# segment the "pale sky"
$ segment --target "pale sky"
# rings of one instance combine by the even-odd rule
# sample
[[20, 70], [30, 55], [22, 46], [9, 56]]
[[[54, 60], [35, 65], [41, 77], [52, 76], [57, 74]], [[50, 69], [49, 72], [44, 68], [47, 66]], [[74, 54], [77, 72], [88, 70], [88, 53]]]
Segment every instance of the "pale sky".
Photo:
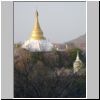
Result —
[[86, 2], [14, 2], [14, 42], [23, 42], [28, 39], [30, 38], [32, 30], [33, 30], [34, 20], [36, 8], [38, 10], [39, 14], [39, 19], [40, 25], [45, 37], [50, 41], [53, 42], [62, 43], [71, 40], [80, 36], [86, 33]]

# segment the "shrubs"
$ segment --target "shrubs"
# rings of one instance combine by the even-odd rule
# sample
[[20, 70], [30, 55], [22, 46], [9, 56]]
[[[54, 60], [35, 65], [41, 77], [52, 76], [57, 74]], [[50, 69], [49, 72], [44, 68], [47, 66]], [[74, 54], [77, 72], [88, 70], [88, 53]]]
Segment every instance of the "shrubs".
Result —
[[[43, 75], [42, 72], [38, 72], [40, 73], [36, 75], [35, 78], [28, 80], [24, 80], [24, 78], [22, 78], [23, 76], [24, 77], [23, 75], [19, 76], [18, 81], [15, 76], [15, 79], [14, 84], [15, 82], [14, 88], [15, 92], [14, 93], [14, 97], [21, 97], [26, 98], [24, 97], [40, 98], [38, 97], [45, 98], [68, 98], [72, 97], [76, 98], [78, 97], [80, 98], [85, 97], [86, 92], [85, 89], [86, 91], [86, 86], [85, 77], [77, 76], [68, 76], [64, 77], [63, 75], [63, 77], [59, 76], [53, 77], [46, 77], [44, 73]], [[20, 80], [20, 76], [21, 78]]]
[[68, 52], [60, 52], [56, 51], [48, 52], [30, 52], [21, 48], [14, 48], [14, 97], [17, 98], [21, 97], [24, 98], [28, 97], [29, 98], [37, 98], [41, 97], [46, 98], [60, 98], [69, 97], [67, 98], [78, 97], [85, 97], [86, 91], [86, 80], [84, 71], [85, 69], [81, 71], [81, 72], [77, 74], [73, 74], [73, 73], [72, 69], [69, 69], [68, 66], [69, 65], [71, 61], [69, 58]]

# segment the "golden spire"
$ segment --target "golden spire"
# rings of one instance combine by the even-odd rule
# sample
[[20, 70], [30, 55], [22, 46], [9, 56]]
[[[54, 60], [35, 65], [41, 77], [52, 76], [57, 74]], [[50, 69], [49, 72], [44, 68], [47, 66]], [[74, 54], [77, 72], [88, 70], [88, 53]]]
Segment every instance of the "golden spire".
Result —
[[45, 39], [45, 36], [44, 38], [43, 33], [40, 27], [38, 19], [38, 11], [36, 9], [35, 18], [34, 27], [32, 33], [32, 37], [30, 37], [34, 40], [38, 40]]

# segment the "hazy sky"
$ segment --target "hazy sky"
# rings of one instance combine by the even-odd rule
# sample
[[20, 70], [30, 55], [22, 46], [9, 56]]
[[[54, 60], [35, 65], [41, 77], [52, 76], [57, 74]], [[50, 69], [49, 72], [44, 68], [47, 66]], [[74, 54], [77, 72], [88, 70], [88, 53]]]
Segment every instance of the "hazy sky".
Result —
[[36, 9], [38, 10], [39, 14], [39, 19], [40, 25], [45, 37], [52, 42], [56, 42], [61, 43], [71, 40], [78, 37], [79, 36], [86, 33], [86, 3], [84, 2], [15, 2], [14, 5], [14, 42], [23, 42], [28, 39], [30, 38], [34, 23], [34, 17]]

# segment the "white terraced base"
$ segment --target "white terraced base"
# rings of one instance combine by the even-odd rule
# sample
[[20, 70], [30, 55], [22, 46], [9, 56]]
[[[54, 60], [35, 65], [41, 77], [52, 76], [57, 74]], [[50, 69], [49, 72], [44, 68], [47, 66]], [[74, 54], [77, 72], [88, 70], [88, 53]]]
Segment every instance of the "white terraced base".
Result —
[[53, 47], [52, 43], [48, 42], [50, 41], [44, 40], [29, 40], [25, 41], [25, 42], [22, 46], [22, 48], [24, 48], [28, 50], [33, 52], [40, 51], [51, 51]]

